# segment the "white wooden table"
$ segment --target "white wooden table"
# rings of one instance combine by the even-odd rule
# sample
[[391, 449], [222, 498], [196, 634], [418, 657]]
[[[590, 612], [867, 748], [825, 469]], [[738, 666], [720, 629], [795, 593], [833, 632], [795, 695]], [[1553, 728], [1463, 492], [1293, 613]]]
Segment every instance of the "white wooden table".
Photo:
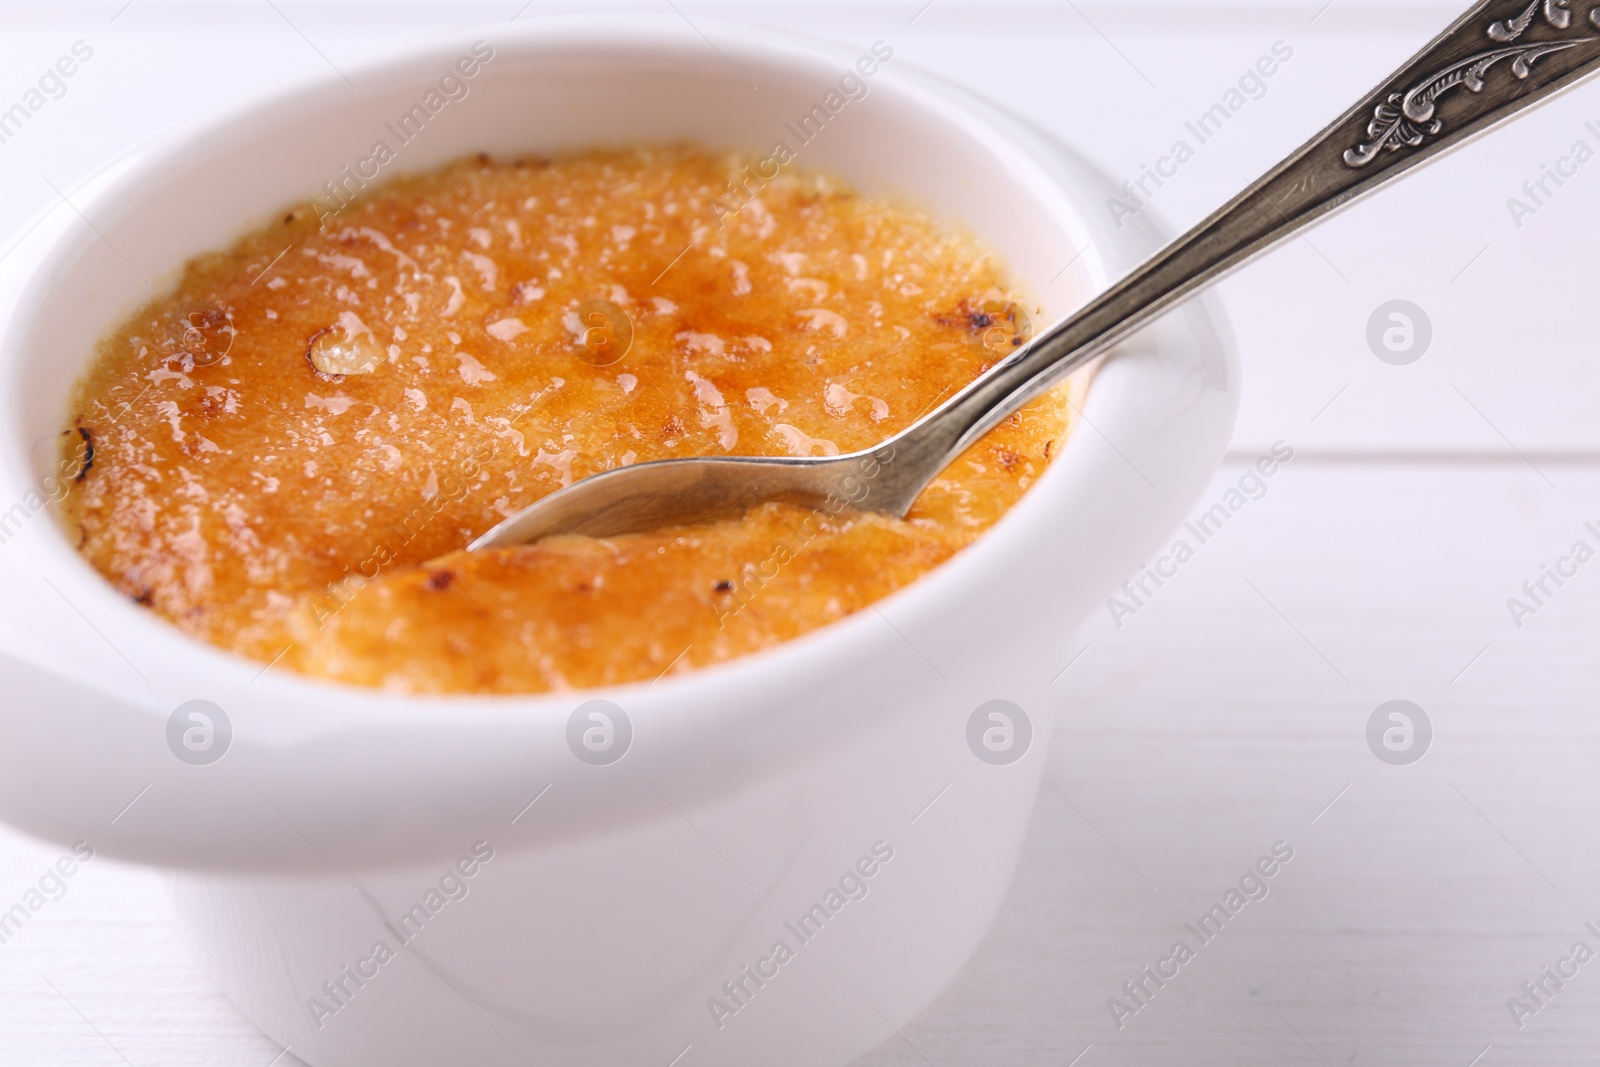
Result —
[[[1506, 1002], [1581, 939], [1600, 952], [1599, 825], [1600, 561], [1586, 565], [1518, 628], [1506, 603], [1581, 538], [1599, 549], [1600, 418], [1596, 276], [1598, 161], [1517, 226], [1506, 201], [1581, 138], [1600, 149], [1600, 86], [1589, 86], [1347, 214], [1222, 286], [1240, 340], [1247, 383], [1236, 440], [1206, 506], [1277, 440], [1296, 456], [1158, 595], [1120, 625], [1098, 614], [1058, 684], [1068, 705], [1012, 896], [988, 939], [957, 983], [862, 1065], [1382, 1064], [1454, 1067], [1594, 1063], [1600, 1054], [1600, 959], [1586, 965], [1518, 1029]], [[861, 0], [847, 4], [678, 3], [688, 17], [740, 17], [848, 40], [891, 40], [900, 57], [941, 70], [1008, 103], [1134, 178], [1278, 40], [1294, 51], [1266, 86], [1158, 192], [1154, 208], [1179, 225], [1192, 222], [1333, 115], [1453, 16], [1457, 0], [1392, 4], [1353, 0], [994, 3]], [[80, 39], [95, 50], [68, 89], [0, 149], [0, 233], [10, 233], [103, 160], [209, 101], [437, 28], [511, 18], [523, 0], [437, 4], [195, 2], [106, 0], [100, 4], [0, 5], [0, 108]], [[281, 1052], [211, 989], [177, 937], [159, 875], [97, 859], [0, 952], [0, 1065], [268, 1066]], [[1264, 900], [1250, 904], [1119, 1029], [1106, 1007], [1278, 840], [1295, 848]], [[1391, 698], [1420, 704], [1435, 729], [1428, 756], [1409, 767], [1380, 762], [1365, 739], [1369, 715]], [[1416, 302], [1432, 322], [1433, 344], [1419, 363], [1388, 366], [1367, 348], [1367, 319], [1392, 298]], [[62, 851], [0, 829], [0, 908], [33, 886]], [[536, 0], [522, 18], [577, 6]]]

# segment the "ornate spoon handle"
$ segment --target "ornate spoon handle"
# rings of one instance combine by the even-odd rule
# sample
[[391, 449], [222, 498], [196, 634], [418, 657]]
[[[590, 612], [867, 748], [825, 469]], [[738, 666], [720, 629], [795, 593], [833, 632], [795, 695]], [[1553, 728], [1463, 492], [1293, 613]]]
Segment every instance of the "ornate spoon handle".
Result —
[[1600, 2], [1578, 18], [1570, 0], [1486, 0], [1472, 8], [1377, 89], [1238, 196], [1086, 305], [981, 377], [895, 441], [897, 450], [941, 467], [935, 456], [953, 457], [1006, 416], [1084, 362], [1170, 306], [1316, 220], [1534, 104], [1545, 101], [1600, 66]]

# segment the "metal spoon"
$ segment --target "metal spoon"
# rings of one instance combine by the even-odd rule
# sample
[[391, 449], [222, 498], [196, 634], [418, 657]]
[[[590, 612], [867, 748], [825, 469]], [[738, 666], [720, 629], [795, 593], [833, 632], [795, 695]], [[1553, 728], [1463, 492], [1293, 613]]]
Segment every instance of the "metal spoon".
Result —
[[836, 513], [847, 505], [903, 518], [925, 485], [984, 433], [1077, 367], [1205, 285], [1352, 201], [1570, 86], [1600, 66], [1600, 5], [1577, 17], [1569, 0], [1487, 0], [1471, 9], [1370, 95], [1226, 205], [1084, 306], [993, 367], [930, 414], [875, 448], [830, 458], [723, 457], [663, 460], [621, 468], [588, 477], [533, 504], [472, 542], [470, 550], [525, 543], [559, 532], [605, 536], [736, 516], [763, 502], [778, 501]]

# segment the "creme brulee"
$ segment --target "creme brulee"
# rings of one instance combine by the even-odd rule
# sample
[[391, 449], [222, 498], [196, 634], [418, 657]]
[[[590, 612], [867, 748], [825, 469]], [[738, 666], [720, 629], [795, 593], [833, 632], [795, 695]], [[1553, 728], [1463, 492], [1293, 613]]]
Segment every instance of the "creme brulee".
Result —
[[866, 200], [849, 183], [789, 166], [769, 182], [749, 178], [749, 159], [680, 147], [644, 147], [546, 160], [472, 160], [382, 185], [335, 213], [306, 204], [187, 266], [173, 291], [147, 305], [104, 340], [74, 399], [63, 453], [86, 457], [64, 509], [81, 551], [119, 590], [191, 635], [263, 662], [325, 678], [413, 693], [517, 693], [648, 679], [738, 657], [845, 617], [917, 579], [979, 536], [1038, 478], [1069, 425], [1064, 388], [1039, 399], [989, 433], [927, 488], [906, 520], [767, 505], [735, 521], [603, 539], [561, 536], [533, 545], [465, 553], [467, 542], [528, 504], [588, 474], [647, 460], [704, 454], [825, 455], [870, 447], [903, 428], [1024, 339], [1027, 321], [991, 252], [904, 206]]

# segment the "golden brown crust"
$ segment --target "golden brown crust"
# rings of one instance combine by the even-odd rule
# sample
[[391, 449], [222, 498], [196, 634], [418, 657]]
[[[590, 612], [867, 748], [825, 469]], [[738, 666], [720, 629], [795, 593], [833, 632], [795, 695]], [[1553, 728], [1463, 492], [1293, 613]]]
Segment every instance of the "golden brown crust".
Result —
[[[928, 488], [907, 522], [841, 516], [794, 543], [806, 515], [768, 507], [735, 523], [598, 542], [566, 537], [529, 548], [451, 556], [490, 525], [572, 480], [623, 464], [691, 454], [800, 454], [868, 447], [898, 430], [992, 362], [1016, 332], [999, 266], [970, 241], [909, 210], [865, 202], [846, 185], [789, 170], [742, 206], [727, 191], [744, 160], [678, 147], [589, 153], [551, 162], [462, 161], [434, 174], [396, 180], [321, 221], [308, 205], [187, 266], [175, 291], [143, 308], [107, 339], [74, 400], [71, 441], [92, 442], [93, 457], [65, 503], [86, 557], [122, 591], [190, 633], [242, 654], [325, 677], [416, 692], [520, 692], [624, 681], [731, 658], [823, 625], [913, 580], [988, 528], [1039, 475], [1066, 423], [1062, 396], [1045, 397], [997, 428]], [[744, 584], [773, 569], [741, 611], [729, 613], [716, 583]]]

